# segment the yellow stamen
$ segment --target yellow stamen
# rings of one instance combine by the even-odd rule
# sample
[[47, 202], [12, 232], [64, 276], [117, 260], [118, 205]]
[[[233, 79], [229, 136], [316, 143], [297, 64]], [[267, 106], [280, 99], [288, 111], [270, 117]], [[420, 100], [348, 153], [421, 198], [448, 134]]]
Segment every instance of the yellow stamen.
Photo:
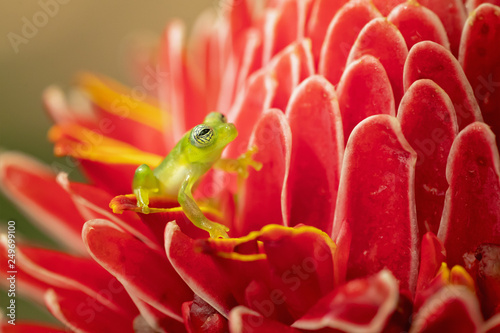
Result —
[[154, 154], [145, 152], [121, 141], [110, 138], [82, 126], [73, 124], [65, 126], [53, 126], [49, 131], [49, 140], [55, 143], [55, 154], [58, 156], [68, 155], [79, 159], [83, 159], [112, 164], [127, 164], [138, 165], [144, 163], [156, 168], [164, 157]]
[[83, 73], [78, 78], [79, 85], [89, 94], [93, 102], [105, 111], [121, 117], [128, 118], [151, 127], [159, 131], [164, 131], [165, 127], [169, 124], [171, 120], [168, 113], [161, 110], [158, 106], [158, 102], [148, 95], [156, 92], [154, 91], [148, 91], [147, 87], [138, 86], [132, 89], [126, 87], [112, 79], [94, 75], [89, 73]]

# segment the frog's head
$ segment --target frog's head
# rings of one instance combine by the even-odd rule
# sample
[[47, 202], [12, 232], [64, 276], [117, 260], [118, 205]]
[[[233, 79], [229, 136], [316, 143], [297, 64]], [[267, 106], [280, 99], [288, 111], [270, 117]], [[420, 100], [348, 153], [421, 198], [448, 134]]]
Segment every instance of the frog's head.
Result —
[[207, 161], [214, 160], [220, 157], [220, 155], [225, 147], [237, 137], [238, 133], [234, 125], [235, 124], [228, 123], [226, 118], [223, 114], [216, 112], [212, 112], [207, 115], [203, 123], [194, 127], [189, 134], [189, 141], [192, 148], [196, 152], [197, 158]]

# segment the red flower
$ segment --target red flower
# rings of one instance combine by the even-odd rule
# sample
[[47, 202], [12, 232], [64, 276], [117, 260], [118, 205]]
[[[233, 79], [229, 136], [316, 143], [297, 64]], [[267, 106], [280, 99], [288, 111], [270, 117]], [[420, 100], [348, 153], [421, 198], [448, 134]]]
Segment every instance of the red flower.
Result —
[[[89, 74], [80, 75], [79, 88], [89, 96], [91, 111], [80, 105], [67, 105], [59, 89], [49, 88], [43, 98], [55, 124], [49, 133], [57, 155], [70, 156], [59, 174], [23, 154], [7, 152], [0, 156], [1, 190], [31, 218], [68, 248], [67, 254], [16, 243], [16, 290], [45, 305], [69, 329], [80, 332], [127, 332], [132, 331], [247, 332], [328, 330], [351, 332], [494, 332], [500, 329], [500, 162], [498, 148], [500, 123], [500, 7], [480, 1], [393, 1], [267, 1], [263, 11], [253, 7], [250, 1], [235, 0], [225, 4], [216, 22], [202, 15], [187, 44], [183, 27], [178, 21], [167, 25], [156, 71], [146, 73], [139, 85], [130, 90], [107, 78]], [[152, 214], [137, 213], [135, 196], [129, 194], [134, 170], [141, 163], [157, 166], [181, 136], [214, 109], [224, 113], [240, 134], [226, 149], [223, 156], [235, 158], [252, 146], [259, 148], [254, 158], [264, 165], [260, 171], [252, 170], [243, 185], [223, 172], [208, 172], [194, 194], [205, 214], [230, 228], [229, 239], [207, 239], [207, 233], [194, 227], [179, 208], [176, 201], [158, 196], [151, 199]], [[8, 315], [2, 327], [6, 331], [54, 332], [58, 329], [18, 322], [11, 326]], [[77, 164], [88, 177], [90, 185], [69, 181], [67, 175]], [[1, 237], [3, 263], [8, 261], [9, 237]]]

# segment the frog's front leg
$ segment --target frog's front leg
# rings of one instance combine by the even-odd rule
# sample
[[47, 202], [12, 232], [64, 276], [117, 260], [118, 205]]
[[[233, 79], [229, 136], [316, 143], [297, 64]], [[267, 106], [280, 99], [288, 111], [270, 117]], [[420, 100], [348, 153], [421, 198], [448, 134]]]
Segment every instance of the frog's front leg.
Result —
[[257, 146], [252, 146], [251, 148], [236, 159], [220, 159], [215, 162], [214, 167], [218, 169], [233, 173], [237, 173], [240, 178], [247, 178], [249, 174], [248, 169], [249, 166], [253, 167], [255, 170], [259, 171], [263, 167], [262, 163], [258, 162], [253, 159], [253, 155], [257, 153], [258, 149]]
[[228, 238], [227, 232], [230, 229], [221, 224], [211, 221], [207, 218], [204, 215], [195, 201], [192, 195], [192, 188], [195, 182], [195, 178], [190, 175], [188, 175], [184, 181], [179, 192], [178, 197], [178, 201], [182, 208], [185, 214], [193, 224], [199, 228], [209, 232], [211, 238]]
[[159, 186], [158, 181], [153, 172], [147, 164], [142, 164], [136, 169], [132, 183], [133, 191], [137, 199], [137, 207], [142, 208], [142, 213], [147, 214], [150, 212], [149, 207], [149, 198], [151, 193], [155, 193], [159, 191]]

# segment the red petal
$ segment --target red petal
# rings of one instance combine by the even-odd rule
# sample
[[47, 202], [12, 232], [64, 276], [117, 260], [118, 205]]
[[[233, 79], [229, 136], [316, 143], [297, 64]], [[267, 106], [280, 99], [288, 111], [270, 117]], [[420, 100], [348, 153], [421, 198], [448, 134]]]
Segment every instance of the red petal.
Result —
[[[216, 108], [219, 112], [226, 113], [231, 107], [234, 102], [235, 94], [243, 89], [249, 75], [254, 71], [261, 67], [260, 65], [262, 50], [262, 42], [261, 37], [256, 29], [252, 29], [239, 38], [237, 42], [233, 47], [233, 51], [229, 55], [224, 67], [224, 71], [221, 78], [221, 83], [220, 92]], [[210, 85], [211, 81], [204, 84]]]
[[59, 184], [70, 194], [75, 204], [85, 220], [98, 219], [106, 219], [116, 224], [128, 232], [140, 239], [154, 249], [160, 249], [159, 243], [155, 242], [155, 237], [147, 227], [142, 224], [136, 214], [129, 212], [125, 212], [121, 215], [114, 214], [109, 206], [111, 200], [113, 196], [105, 191], [97, 187], [81, 183], [69, 182], [66, 174], [60, 174], [57, 179]]
[[371, 21], [363, 28], [358, 37], [350, 52], [347, 62], [349, 64], [367, 54], [371, 55], [378, 59], [384, 67], [391, 83], [396, 105], [398, 105], [403, 95], [403, 68], [408, 54], [408, 50], [404, 38], [396, 27], [384, 18], [376, 18]]
[[473, 294], [466, 288], [462, 286], [448, 286], [443, 288], [426, 302], [414, 319], [412, 325], [412, 331], [429, 333], [434, 332], [456, 332], [458, 333], [479, 332], [482, 324], [482, 319], [477, 300]]
[[272, 57], [288, 45], [297, 40], [299, 31], [298, 28], [298, 5], [297, 0], [293, 0], [289, 1], [283, 1], [274, 9], [268, 9], [265, 15], [264, 30], [263, 59], [263, 64], [267, 64]]
[[292, 323], [294, 320], [287, 308], [285, 302], [285, 298], [282, 290], [273, 287], [267, 283], [261, 280], [252, 280], [245, 289], [245, 303], [249, 309], [255, 311], [266, 318], [271, 320], [275, 320], [284, 323]]
[[56, 176], [50, 168], [30, 157], [15, 152], [8, 152], [0, 154], [0, 189], [20, 210], [42, 229], [77, 253], [87, 254], [81, 239], [81, 229], [85, 221], [78, 212], [69, 195], [56, 181]]
[[382, 14], [384, 16], [388, 16], [392, 9], [401, 4], [406, 1], [404, 0], [373, 0], [374, 5], [375, 5]]
[[486, 123], [491, 126], [496, 136], [497, 147], [500, 143], [500, 49], [495, 45], [500, 45], [500, 8], [489, 4], [480, 6], [469, 18], [464, 28], [463, 36], [460, 49], [459, 60], [470, 83], [474, 92], [483, 116]]
[[86, 177], [91, 180], [96, 187], [101, 188], [114, 195], [117, 195], [130, 192], [133, 176], [138, 165], [126, 164], [109, 164], [83, 159], [79, 161], [82, 170]]
[[231, 0], [218, 4], [222, 7], [217, 10], [227, 10], [229, 18], [231, 35], [233, 44], [236, 44], [238, 38], [246, 29], [250, 27], [252, 22], [251, 11], [246, 0], [241, 1], [239, 0]]
[[471, 12], [482, 4], [492, 4], [498, 6], [500, 6], [500, 0], [465, 0], [464, 2], [466, 6], [466, 8], [469, 13]]
[[402, 34], [405, 39], [408, 50], [415, 44], [421, 41], [428, 40], [433, 41], [444, 46], [448, 51], [450, 48], [450, 44], [445, 29], [438, 16], [432, 11], [416, 2], [409, 1], [394, 8], [387, 17], [388, 21], [394, 24]]
[[299, 227], [295, 229], [271, 225], [261, 229], [261, 234], [257, 239], [262, 242], [272, 276], [272, 290], [281, 291], [282, 299], [293, 318], [299, 318], [324, 295], [332, 290], [343, 278], [343, 274], [334, 262], [334, 255], [337, 247], [326, 234], [313, 227]]
[[271, 107], [285, 110], [293, 90], [301, 81], [313, 74], [314, 70], [312, 59], [310, 58], [311, 46], [308, 40], [302, 40], [300, 43], [298, 42], [291, 44], [273, 58], [269, 65], [275, 76], [276, 82], [278, 83], [275, 95]]
[[[312, 51], [314, 58], [314, 63], [318, 64], [319, 63], [321, 48], [328, 28], [333, 18], [344, 5], [350, 1], [346, 0], [334, 1], [324, 0], [315, 0], [311, 10], [311, 14], [307, 26], [307, 31], [306, 35], [311, 39], [313, 48]], [[348, 32], [349, 30], [344, 31]]]
[[474, 255], [478, 246], [485, 243], [500, 244], [500, 161], [493, 134], [487, 125], [478, 122], [468, 126], [457, 136], [451, 149], [446, 172], [448, 182], [450, 186], [446, 194], [445, 204], [441, 224], [439, 229], [438, 238], [442, 240], [447, 250], [448, 262], [450, 266], [457, 265], [465, 266], [464, 257]]
[[229, 328], [231, 333], [240, 333], [257, 331], [260, 333], [273, 333], [277, 332], [290, 333], [298, 332], [300, 331], [276, 321], [268, 319], [258, 313], [243, 306], [239, 306], [232, 309], [229, 318]]
[[443, 24], [447, 33], [452, 53], [456, 56], [458, 52], [462, 30], [467, 16], [463, 0], [442, 0], [438, 1], [434, 0], [420, 0], [419, 3], [436, 13]]
[[226, 332], [228, 329], [227, 324], [227, 320], [208, 304], [196, 295], [195, 296], [194, 301], [184, 303], [182, 307], [183, 311], [183, 316], [184, 322], [189, 333], [209, 333]]
[[46, 305], [50, 312], [73, 331], [78, 332], [134, 332], [131, 319], [118, 315], [95, 300], [88, 297], [84, 293], [60, 289], [49, 289], [45, 296]]
[[283, 112], [275, 109], [271, 109], [262, 115], [255, 127], [249, 146], [255, 146], [259, 149], [253, 158], [257, 161], [263, 163], [263, 168], [259, 171], [251, 169], [240, 198], [239, 214], [240, 219], [235, 229], [236, 235], [244, 235], [251, 231], [259, 229], [268, 224], [283, 224], [287, 220], [283, 186], [286, 180], [289, 168], [291, 149], [291, 135], [290, 128]]
[[165, 314], [136, 296], [133, 292], [129, 292], [130, 295], [139, 310], [141, 314], [135, 317], [134, 322], [134, 332], [150, 332], [152, 328], [156, 332], [163, 332], [163, 329], [167, 329], [167, 332], [184, 332], [185, 327], [183, 323]]
[[414, 292], [416, 283], [418, 263], [418, 233], [414, 202], [414, 169], [416, 154], [403, 136], [399, 123], [396, 118], [386, 115], [376, 115], [366, 119], [355, 128], [347, 144], [341, 175], [336, 213], [332, 239], [336, 239], [342, 261], [347, 260], [347, 280], [373, 274], [385, 267], [389, 268], [400, 282], [401, 289]]
[[170, 111], [172, 125], [170, 130], [173, 132], [173, 142], [177, 142], [189, 128], [186, 117], [190, 112], [186, 112], [184, 96], [185, 96], [185, 84], [183, 54], [184, 43], [183, 41], [185, 27], [180, 21], [174, 21], [169, 24], [165, 30], [162, 43], [162, 48], [160, 52], [159, 69], [160, 73], [169, 73], [162, 82], [159, 92], [159, 97], [162, 109]]
[[286, 113], [292, 133], [292, 145], [290, 169], [286, 185], [287, 208], [289, 218], [286, 225], [293, 226], [301, 223], [314, 226], [330, 234], [332, 226], [343, 154], [342, 122], [334, 88], [328, 81], [321, 76], [312, 76], [304, 81], [295, 90], [290, 100]]
[[500, 313], [491, 318], [484, 324], [483, 329], [485, 333], [500, 333]]
[[383, 270], [377, 274], [368, 278], [352, 280], [345, 284], [338, 287], [324, 297], [303, 317], [294, 323], [293, 326], [301, 329], [310, 330], [317, 330], [323, 328], [332, 328], [347, 332], [380, 332], [385, 325], [387, 320], [395, 310], [398, 303], [398, 282], [388, 270]]
[[248, 78], [246, 87], [237, 98], [228, 116], [228, 121], [234, 123], [238, 131], [238, 136], [228, 147], [224, 153], [224, 157], [237, 158], [247, 150], [249, 140], [255, 124], [264, 110], [269, 108], [276, 92], [277, 83], [272, 72], [262, 70], [255, 73]]
[[18, 267], [32, 276], [49, 285], [54, 288], [62, 288], [74, 290], [87, 295], [87, 298], [100, 303], [111, 311], [126, 317], [135, 315], [137, 311], [123, 287], [119, 282], [95, 262], [91, 259], [71, 256], [64, 253], [38, 248], [22, 247], [18, 245], [16, 250], [17, 262]]
[[399, 107], [398, 116], [404, 136], [418, 154], [415, 175], [415, 195], [417, 211], [418, 227], [421, 238], [427, 230], [437, 234], [443, 208], [445, 195], [448, 185], [446, 181], [446, 164], [451, 146], [458, 132], [456, 116], [452, 102], [446, 93], [437, 84], [430, 80], [423, 79], [414, 82], [405, 94]]
[[394, 97], [390, 81], [384, 68], [378, 59], [370, 55], [366, 55], [349, 64], [342, 76], [337, 87], [337, 91], [340, 110], [342, 114], [342, 118], [344, 133], [344, 141], [347, 143], [349, 136], [356, 125], [364, 119], [375, 114], [388, 114], [392, 116], [396, 116]]
[[500, 261], [500, 245], [489, 244], [485, 244], [478, 247], [475, 253], [466, 254], [466, 268], [471, 274], [477, 287], [479, 296], [481, 303], [483, 312], [486, 318], [489, 317], [495, 313], [500, 313], [500, 271], [498, 268], [498, 264]]
[[338, 12], [330, 23], [322, 45], [318, 68], [318, 72], [323, 75], [333, 84], [337, 84], [341, 76], [344, 71], [349, 53], [360, 31], [367, 23], [373, 19], [382, 16], [371, 2], [364, 0], [353, 0], [346, 3]]
[[9, 290], [12, 276], [11, 276], [15, 270], [16, 286], [17, 292], [24, 297], [37, 302], [43, 305], [44, 299], [44, 295], [47, 289], [50, 288], [50, 285], [27, 273], [20, 265], [16, 265], [14, 271], [10, 264], [14, 264], [16, 263], [11, 261], [13, 256], [9, 257], [9, 252], [8, 236], [5, 234], [0, 234], [0, 257], [1, 263], [0, 280], [0, 284], [5, 290]]
[[405, 66], [404, 75], [404, 83], [405, 91], [409, 89], [410, 85], [418, 79], [430, 79], [436, 83], [448, 94], [454, 105], [457, 116], [457, 120], [460, 130], [469, 124], [475, 121], [482, 121], [481, 113], [470, 85], [459, 63], [450, 52], [440, 45], [429, 41], [425, 41], [417, 44], [410, 50]]
[[192, 292], [177, 274], [166, 258], [164, 254], [153, 250], [131, 235], [121, 230], [110, 222], [103, 220], [94, 220], [86, 223], [82, 232], [82, 236], [89, 251], [95, 260], [111, 273], [126, 287], [128, 291], [165, 314], [182, 322], [181, 309], [182, 303], [192, 298]]
[[229, 313], [230, 309], [237, 305], [229, 286], [230, 282], [239, 282], [233, 277], [224, 275], [224, 273], [212, 259], [209, 255], [195, 251], [194, 244], [194, 240], [183, 234], [175, 222], [167, 224], [165, 231], [165, 246], [167, 257], [177, 272], [195, 293], [219, 312], [225, 316]]
[[426, 289], [430, 282], [435, 278], [441, 267], [441, 264], [446, 261], [446, 252], [443, 245], [432, 232], [428, 232], [423, 236], [421, 244], [420, 263], [416, 292], [417, 294]]

